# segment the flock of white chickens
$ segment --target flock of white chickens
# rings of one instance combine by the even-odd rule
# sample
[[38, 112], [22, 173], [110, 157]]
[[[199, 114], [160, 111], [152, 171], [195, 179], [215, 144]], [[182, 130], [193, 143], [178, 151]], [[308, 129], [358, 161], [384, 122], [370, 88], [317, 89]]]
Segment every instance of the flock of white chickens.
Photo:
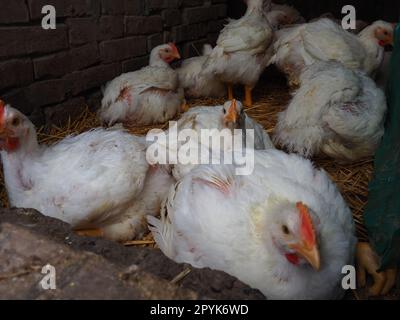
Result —
[[[356, 240], [352, 214], [335, 185], [323, 171], [316, 169], [308, 158], [322, 153], [342, 161], [355, 161], [373, 154], [384, 132], [385, 97], [372, 78], [378, 72], [384, 56], [384, 47], [393, 43], [394, 25], [381, 21], [375, 22], [356, 35], [344, 30], [335, 22], [325, 17], [306, 24], [294, 8], [275, 5], [266, 0], [247, 0], [248, 10], [240, 20], [230, 20], [221, 33], [215, 48], [205, 46], [204, 55], [186, 60], [178, 70], [171, 69], [170, 63], [181, 56], [173, 43], [153, 48], [148, 66], [138, 71], [123, 74], [106, 85], [99, 116], [105, 124], [146, 125], [165, 122], [187, 110], [185, 98], [223, 96], [227, 85], [229, 101], [223, 106], [198, 106], [184, 114], [178, 122], [178, 128], [254, 129], [256, 137], [254, 173], [248, 176], [235, 175], [235, 165], [214, 165], [190, 166], [150, 165], [146, 160], [146, 150], [149, 146], [145, 138], [132, 135], [118, 127], [108, 129], [98, 128], [80, 135], [67, 138], [52, 146], [39, 145], [35, 129], [29, 119], [11, 106], [0, 101], [0, 148], [7, 191], [11, 206], [35, 208], [46, 215], [66, 221], [83, 234], [103, 236], [112, 240], [123, 241], [141, 237], [149, 226], [159, 247], [171, 259], [198, 267], [208, 267], [228, 272], [273, 299], [325, 299], [340, 298], [344, 292], [341, 285], [343, 267], [354, 263]], [[246, 114], [242, 104], [234, 99], [233, 85], [244, 85], [244, 106], [252, 106], [252, 91], [265, 68], [273, 63], [287, 75], [290, 84], [299, 86], [286, 110], [280, 114], [273, 140], [295, 155], [278, 151], [263, 128]]]

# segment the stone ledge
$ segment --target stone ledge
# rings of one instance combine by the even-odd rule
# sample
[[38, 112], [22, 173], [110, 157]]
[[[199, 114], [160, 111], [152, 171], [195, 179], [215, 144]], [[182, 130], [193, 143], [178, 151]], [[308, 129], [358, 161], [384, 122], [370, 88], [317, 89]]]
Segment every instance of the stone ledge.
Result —
[[[0, 265], [0, 296], [9, 299], [236, 299], [263, 299], [262, 294], [246, 286], [236, 279], [224, 273], [205, 269], [201, 270], [193, 269], [177, 286], [169, 282], [189, 266], [179, 265], [168, 259], [157, 249], [134, 247], [125, 247], [119, 244], [102, 239], [87, 238], [75, 235], [65, 223], [42, 215], [34, 210], [22, 209], [0, 209], [0, 261], [8, 262]], [[57, 273], [57, 290], [44, 291], [39, 284], [42, 278], [41, 269], [47, 263], [55, 265]]]

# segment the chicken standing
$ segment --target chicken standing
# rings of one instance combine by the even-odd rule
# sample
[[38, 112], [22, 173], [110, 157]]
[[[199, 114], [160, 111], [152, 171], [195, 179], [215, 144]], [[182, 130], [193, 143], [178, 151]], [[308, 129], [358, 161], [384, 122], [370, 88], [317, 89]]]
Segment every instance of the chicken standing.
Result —
[[331, 61], [316, 63], [308, 68], [301, 77], [301, 87], [296, 93], [287, 109], [279, 115], [279, 119], [275, 131], [274, 141], [284, 146], [290, 151], [296, 152], [307, 157], [319, 154], [324, 154], [343, 161], [355, 161], [373, 155], [384, 133], [384, 120], [387, 107], [384, 92], [376, 86], [375, 82], [363, 73], [359, 71], [353, 71], [346, 68], [340, 63]]
[[185, 106], [184, 94], [183, 89], [179, 87], [179, 81], [177, 72], [170, 67], [169, 63], [176, 59], [181, 59], [178, 50], [174, 44], [170, 43], [156, 47], [152, 50], [150, 58], [150, 65], [137, 71], [123, 74], [110, 82], [106, 86], [99, 115], [101, 120], [109, 125], [113, 125], [117, 122], [121, 122], [129, 126], [142, 125], [148, 125], [165, 122], [175, 117]]
[[68, 137], [56, 144], [48, 147], [38, 144], [35, 128], [28, 118], [18, 111], [0, 101], [0, 148], [6, 187], [11, 206], [36, 209], [44, 214], [67, 222], [76, 230], [86, 229], [82, 234], [105, 237], [114, 240], [122, 241], [140, 237], [146, 229], [145, 215], [158, 215], [161, 203], [174, 181], [165, 168], [150, 167], [146, 161], [145, 151], [146, 147], [144, 139], [129, 134], [121, 130], [96, 129], [74, 137]]
[[272, 29], [263, 10], [263, 3], [270, 3], [270, 0], [247, 0], [248, 7], [244, 16], [240, 19], [230, 21], [221, 32], [216, 45], [206, 62], [204, 70], [205, 74], [211, 73], [215, 75], [222, 81], [228, 85], [228, 99], [233, 100], [233, 84], [243, 84], [245, 87], [245, 98], [244, 103], [247, 107], [252, 105], [252, 90], [258, 81], [261, 74], [266, 67], [272, 55], [272, 42], [274, 37]]
[[343, 277], [342, 268], [353, 263], [356, 241], [354, 224], [351, 212], [338, 190], [324, 171], [316, 170], [310, 161], [294, 155], [288, 155], [278, 150], [256, 151], [255, 158], [255, 167], [252, 175], [242, 176], [235, 175], [235, 166], [231, 165], [202, 166], [195, 169], [172, 188], [162, 211], [161, 220], [149, 216], [150, 228], [159, 247], [168, 257], [179, 263], [188, 263], [197, 268], [210, 268], [224, 271], [236, 277], [254, 288], [259, 289], [269, 299], [328, 299], [339, 298], [345, 293], [340, 284]]
[[217, 79], [215, 75], [202, 72], [205, 63], [212, 51], [212, 47], [209, 45], [204, 45], [203, 54], [202, 56], [190, 58], [184, 61], [178, 70], [180, 86], [184, 88], [186, 97], [200, 98], [201, 97], [221, 97], [225, 95], [225, 88], [223, 83]]
[[274, 46], [275, 53], [270, 62], [276, 64], [279, 69], [287, 75], [290, 85], [295, 86], [299, 85], [299, 78], [304, 68], [316, 62], [333, 60], [342, 62], [347, 68], [354, 69], [360, 69], [373, 76], [380, 66], [382, 62], [384, 53], [384, 46], [393, 44], [393, 35], [394, 25], [383, 21], [378, 21], [367, 27], [357, 35], [348, 32], [330, 19], [325, 18], [314, 22], [291, 28], [280, 30], [277, 34], [277, 40]]

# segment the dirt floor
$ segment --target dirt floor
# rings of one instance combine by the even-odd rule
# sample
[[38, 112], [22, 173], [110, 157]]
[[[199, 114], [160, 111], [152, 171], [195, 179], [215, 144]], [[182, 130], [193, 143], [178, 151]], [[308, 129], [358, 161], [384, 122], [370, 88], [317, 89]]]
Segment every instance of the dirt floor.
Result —
[[[363, 213], [367, 201], [368, 191], [368, 185], [373, 173], [373, 159], [367, 159], [350, 165], [346, 164], [341, 164], [331, 159], [318, 158], [314, 159], [316, 166], [325, 169], [338, 186], [353, 212], [354, 218], [357, 224], [357, 235], [362, 240], [367, 240], [367, 235], [363, 225]], [[283, 78], [278, 76], [273, 71], [266, 73], [254, 92], [254, 106], [246, 111], [248, 114], [261, 123], [268, 132], [272, 133], [277, 120], [277, 114], [285, 108], [290, 100], [290, 92]], [[95, 114], [87, 110], [80, 118], [75, 121], [71, 121], [64, 127], [60, 128], [54, 127], [49, 131], [39, 130], [39, 140], [43, 143], [53, 143], [69, 134], [79, 133], [100, 125]], [[224, 99], [197, 99], [188, 101], [190, 107], [202, 105], [215, 105], [224, 103]], [[155, 248], [154, 242], [150, 234], [143, 239], [126, 244], [129, 246]], [[2, 206], [8, 207], [7, 197], [4, 185], [3, 178], [1, 172], [0, 181], [0, 199]], [[155, 126], [151, 127], [142, 127], [129, 129], [136, 134], [144, 134]], [[237, 88], [236, 93], [239, 100], [242, 96], [242, 88]], [[167, 128], [167, 124], [156, 126], [159, 128]]]

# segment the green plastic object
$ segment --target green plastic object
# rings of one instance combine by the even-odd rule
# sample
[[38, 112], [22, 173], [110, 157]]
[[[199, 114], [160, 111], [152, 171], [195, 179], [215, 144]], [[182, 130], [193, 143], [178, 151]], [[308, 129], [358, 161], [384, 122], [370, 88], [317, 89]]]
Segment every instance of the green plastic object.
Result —
[[388, 106], [385, 135], [375, 157], [375, 170], [374, 177], [369, 187], [369, 200], [364, 217], [370, 240], [377, 253], [381, 258], [381, 265], [380, 270], [384, 270], [400, 265], [400, 24], [398, 24], [395, 30], [394, 49], [390, 65], [390, 74], [387, 88]]

